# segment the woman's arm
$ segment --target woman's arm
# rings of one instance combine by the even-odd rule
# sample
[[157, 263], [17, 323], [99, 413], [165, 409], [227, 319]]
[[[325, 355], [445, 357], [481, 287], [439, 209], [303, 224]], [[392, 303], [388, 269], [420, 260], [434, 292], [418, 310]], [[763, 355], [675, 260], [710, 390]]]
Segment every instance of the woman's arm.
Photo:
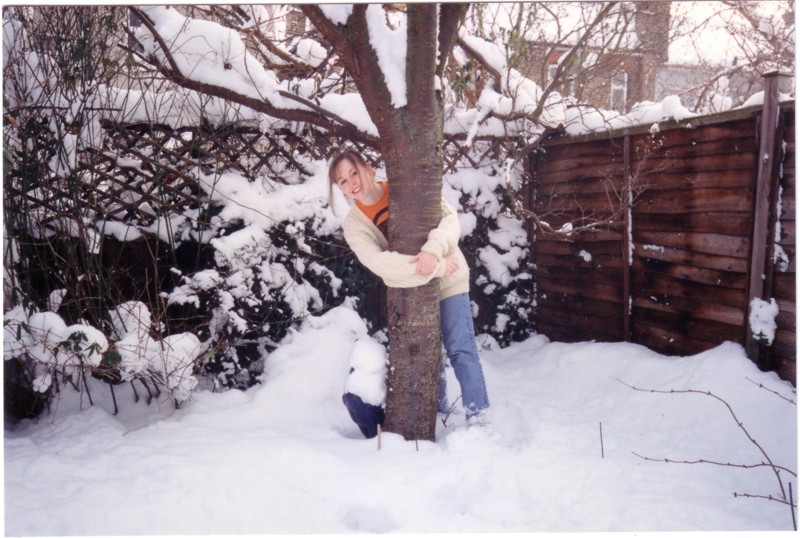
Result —
[[456, 210], [442, 198], [442, 212], [443, 216], [437, 227], [429, 232], [428, 239], [425, 244], [421, 247], [421, 251], [429, 252], [437, 257], [440, 261], [444, 258], [452, 254], [458, 247], [458, 243], [460, 239], [461, 229]]
[[415, 257], [388, 250], [384, 251], [367, 231], [360, 230], [355, 226], [344, 225], [344, 235], [347, 242], [362, 264], [379, 277], [390, 287], [416, 287], [426, 284], [436, 277], [445, 275], [446, 265], [442, 260], [438, 263], [435, 270], [429, 274], [417, 274], [415, 262], [410, 261]]

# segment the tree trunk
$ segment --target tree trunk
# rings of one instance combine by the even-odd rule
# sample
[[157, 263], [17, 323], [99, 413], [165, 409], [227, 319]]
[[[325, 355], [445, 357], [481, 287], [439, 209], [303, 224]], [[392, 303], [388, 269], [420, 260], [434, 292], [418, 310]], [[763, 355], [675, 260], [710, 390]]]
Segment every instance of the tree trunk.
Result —
[[[437, 64], [437, 10], [434, 4], [408, 4], [407, 87], [408, 103], [404, 112], [404, 124], [385, 141], [383, 154], [392, 188], [390, 202], [389, 241], [392, 250], [415, 255], [427, 239], [428, 232], [437, 226], [441, 218], [443, 116], [441, 100], [434, 87]], [[386, 430], [403, 435], [407, 439], [434, 440], [441, 355], [441, 341], [439, 319], [438, 278], [430, 284], [416, 288], [390, 290], [388, 297], [389, 340], [390, 344]]]
[[[438, 280], [434, 279], [429, 285], [415, 288], [390, 288], [387, 298], [390, 349], [387, 406], [385, 430], [403, 435], [407, 439], [434, 440], [441, 342], [439, 320]], [[410, 144], [386, 151], [384, 155], [392, 188], [390, 202], [389, 237], [390, 249], [405, 253], [416, 254], [426, 239], [429, 231], [436, 227], [441, 217], [440, 203], [441, 191], [441, 167], [437, 173], [420, 164], [429, 157], [416, 141]], [[404, 166], [399, 170], [391, 170], [397, 160]]]

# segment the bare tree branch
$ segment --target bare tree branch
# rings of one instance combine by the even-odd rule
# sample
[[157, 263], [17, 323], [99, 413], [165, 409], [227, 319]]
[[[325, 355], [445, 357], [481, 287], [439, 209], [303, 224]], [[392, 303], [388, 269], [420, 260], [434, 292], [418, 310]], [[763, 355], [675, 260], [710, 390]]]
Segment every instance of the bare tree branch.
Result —
[[554, 75], [551, 81], [544, 90], [537, 106], [531, 116], [534, 120], [538, 119], [541, 115], [548, 97], [555, 89], [560, 82], [561, 77], [565, 68], [573, 59], [585, 46], [594, 33], [595, 28], [599, 26], [611, 10], [615, 8], [618, 2], [607, 2], [593, 20], [587, 27], [576, 43], [564, 56], [558, 64]]
[[442, 76], [450, 54], [456, 42], [458, 34], [458, 30], [462, 24], [469, 5], [465, 3], [448, 3], [444, 4], [440, 4], [440, 21], [438, 37], [439, 45], [439, 56], [437, 70], [437, 76]]
[[282, 97], [293, 100], [304, 105], [310, 110], [278, 108], [268, 101], [241, 94], [226, 87], [194, 80], [182, 74], [171, 52], [147, 15], [135, 7], [129, 7], [143, 22], [163, 50], [168, 66], [151, 57], [147, 59], [150, 64], [157, 68], [159, 72], [169, 80], [180, 86], [185, 88], [247, 106], [257, 111], [282, 120], [305, 122], [331, 131], [341, 136], [353, 139], [373, 147], [378, 147], [379, 139], [361, 131], [348, 121], [306, 99], [282, 90], [277, 91]]
[[745, 464], [727, 463], [704, 459], [690, 460], [676, 460], [668, 458], [654, 458], [641, 455], [635, 452], [631, 452], [636, 456], [646, 461], [670, 463], [693, 464], [708, 464], [726, 467], [733, 467], [746, 469], [750, 469], [764, 467], [772, 467], [786, 472], [796, 477], [797, 473], [788, 468], [781, 466], [763, 462], [755, 464]]
[[475, 49], [466, 43], [460, 36], [457, 40], [458, 46], [477, 61], [485, 71], [489, 73], [493, 80], [492, 89], [499, 93], [502, 93], [502, 76], [500, 72], [496, 70], [486, 58]]
[[[757, 383], [749, 378], [745, 378], [750, 382], [757, 385], [758, 387], [767, 391], [775, 395], [793, 405], [798, 405], [794, 399], [787, 398], [776, 391], [766, 388], [762, 383]], [[793, 386], [792, 391], [796, 395], [796, 390]]]
[[710, 397], [722, 403], [726, 408], [738, 427], [752, 444], [760, 451], [767, 463], [763, 464], [772, 468], [778, 482], [782, 499], [786, 500], [787, 496], [779, 470], [785, 470], [796, 477], [796, 472], [791, 471], [775, 464], [764, 449], [745, 427], [739, 419], [728, 402], [709, 391], [702, 391], [694, 389], [676, 390], [641, 389], [630, 385], [617, 378], [618, 382], [636, 391], [665, 394], [698, 394]]

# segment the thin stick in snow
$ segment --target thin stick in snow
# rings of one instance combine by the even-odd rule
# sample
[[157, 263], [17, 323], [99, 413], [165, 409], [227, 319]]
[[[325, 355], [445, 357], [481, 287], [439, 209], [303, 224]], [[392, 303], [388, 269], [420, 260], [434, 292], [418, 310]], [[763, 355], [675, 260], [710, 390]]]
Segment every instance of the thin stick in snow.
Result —
[[604, 459], [604, 448], [603, 437], [602, 426], [602, 422], [600, 422], [599, 425], [600, 436], [601, 454], [601, 458]]

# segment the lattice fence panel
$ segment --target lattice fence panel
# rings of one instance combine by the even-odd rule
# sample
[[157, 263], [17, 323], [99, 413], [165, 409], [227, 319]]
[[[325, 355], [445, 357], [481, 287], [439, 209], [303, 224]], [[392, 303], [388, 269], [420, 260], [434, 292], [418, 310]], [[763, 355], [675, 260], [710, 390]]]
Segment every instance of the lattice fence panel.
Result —
[[[167, 125], [146, 123], [124, 124], [105, 122], [106, 142], [104, 148], [85, 151], [79, 157], [78, 182], [73, 179], [49, 178], [43, 167], [41, 182], [21, 188], [19, 182], [6, 182], [6, 196], [17, 197], [25, 201], [25, 207], [55, 218], [69, 206], [69, 212], [88, 210], [99, 218], [139, 226], [150, 226], [159, 216], [184, 213], [186, 208], [201, 208], [207, 199], [196, 179], [197, 171], [210, 175], [234, 171], [253, 181], [259, 179], [285, 184], [290, 177], [310, 175], [306, 164], [309, 160], [330, 158], [343, 144], [361, 152], [372, 165], [381, 165], [380, 154], [373, 149], [352, 141], [342, 141], [329, 133], [306, 127], [298, 133], [285, 128], [270, 132], [249, 125], [200, 126], [176, 128]], [[514, 139], [479, 139], [466, 146], [463, 137], [447, 137], [443, 145], [444, 173], [453, 173], [462, 168], [501, 162], [513, 154], [516, 148]]]

